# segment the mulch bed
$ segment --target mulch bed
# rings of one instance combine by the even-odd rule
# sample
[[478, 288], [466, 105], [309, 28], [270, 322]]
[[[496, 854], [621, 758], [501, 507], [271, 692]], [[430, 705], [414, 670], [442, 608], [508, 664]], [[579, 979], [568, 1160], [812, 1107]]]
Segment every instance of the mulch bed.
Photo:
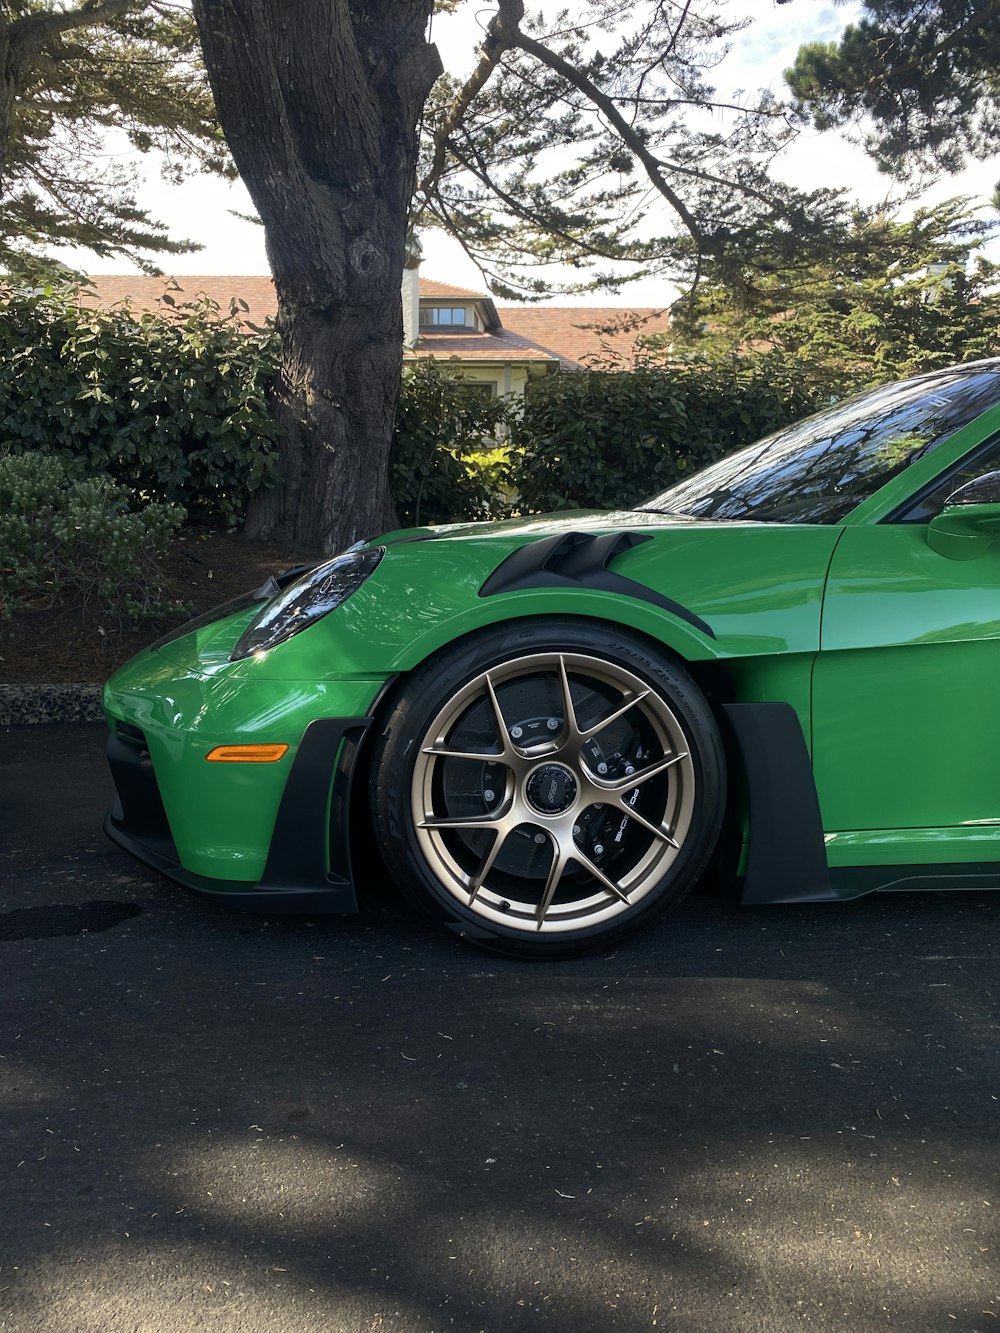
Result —
[[[129, 658], [180, 620], [150, 621], [138, 628], [124, 626], [90, 608], [69, 604], [36, 607], [18, 614], [11, 622], [0, 622], [0, 683], [100, 683]], [[270, 574], [320, 556], [297, 548], [253, 545], [240, 534], [202, 527], [189, 527], [174, 541], [162, 560], [166, 597], [188, 604], [194, 616], [259, 585]]]

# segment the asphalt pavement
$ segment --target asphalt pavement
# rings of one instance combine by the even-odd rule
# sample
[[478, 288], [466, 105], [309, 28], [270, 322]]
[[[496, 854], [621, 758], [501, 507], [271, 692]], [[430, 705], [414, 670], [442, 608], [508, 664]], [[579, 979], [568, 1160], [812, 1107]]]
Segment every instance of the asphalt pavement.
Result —
[[385, 883], [362, 883], [365, 911], [356, 918], [255, 919], [203, 901], [141, 867], [103, 838], [100, 819], [111, 798], [100, 726], [12, 727], [0, 736], [0, 1329], [24, 1333], [448, 1333], [513, 1329], [738, 1333], [798, 1329], [921, 1332], [1000, 1330], [1000, 1040], [997, 963], [1000, 894], [877, 896], [846, 905], [739, 909], [698, 894], [638, 939], [608, 954], [568, 963], [523, 964], [476, 952], [423, 924]]

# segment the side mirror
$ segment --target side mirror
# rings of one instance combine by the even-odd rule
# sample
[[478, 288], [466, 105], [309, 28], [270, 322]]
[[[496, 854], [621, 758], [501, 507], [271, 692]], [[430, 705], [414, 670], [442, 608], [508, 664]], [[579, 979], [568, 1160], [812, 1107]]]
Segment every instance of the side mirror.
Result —
[[1000, 471], [994, 471], [968, 481], [948, 497], [941, 512], [929, 524], [927, 540], [932, 549], [950, 559], [962, 560], [975, 558], [985, 553], [1000, 532]]
[[945, 508], [977, 505], [1000, 504], [1000, 470], [986, 473], [965, 483], [952, 493], [945, 501]]

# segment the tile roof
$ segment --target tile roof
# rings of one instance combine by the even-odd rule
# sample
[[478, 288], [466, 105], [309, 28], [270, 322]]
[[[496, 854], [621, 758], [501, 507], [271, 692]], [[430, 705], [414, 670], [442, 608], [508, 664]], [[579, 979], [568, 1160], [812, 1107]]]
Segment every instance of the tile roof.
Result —
[[[230, 276], [208, 275], [180, 275], [175, 278], [143, 275], [94, 275], [89, 277], [94, 289], [82, 289], [83, 300], [93, 299], [99, 306], [110, 306], [127, 300], [139, 310], [155, 309], [165, 292], [178, 301], [190, 301], [204, 294], [228, 312], [231, 299], [244, 300], [250, 309], [242, 318], [251, 323], [260, 324], [276, 314], [276, 301], [272, 278], [267, 275], [240, 275]], [[182, 291], [173, 291], [175, 284]]]
[[667, 308], [533, 306], [529, 307], [498, 307], [498, 314], [505, 329], [521, 335], [559, 355], [561, 359], [577, 365], [608, 364], [613, 368], [631, 369], [638, 339], [653, 333], [663, 333], [669, 330], [669, 312]]
[[[669, 311], [664, 308], [533, 306], [507, 306], [497, 310], [503, 327], [487, 334], [428, 334], [409, 356], [455, 356], [477, 360], [510, 359], [558, 362], [567, 369], [599, 363], [631, 368], [637, 338], [647, 334], [665, 332], [669, 327]], [[242, 316], [248, 323], [261, 324], [277, 312], [272, 278], [266, 275], [181, 275], [173, 279], [140, 275], [94, 275], [92, 291], [84, 290], [84, 298], [106, 307], [127, 300], [137, 309], [155, 309], [166, 291], [182, 302], [204, 294], [226, 311], [233, 299], [243, 300], [250, 309]], [[420, 278], [421, 297], [457, 297], [490, 301], [484, 294]]]
[[464, 289], [430, 279], [420, 277], [419, 282], [420, 297], [457, 297], [480, 300], [491, 299], [483, 292]]
[[443, 359], [457, 357], [461, 360], [535, 361], [555, 363], [562, 361], [557, 354], [505, 329], [500, 329], [494, 333], [425, 334], [416, 348], [404, 351], [404, 360], [413, 360], [431, 356]]

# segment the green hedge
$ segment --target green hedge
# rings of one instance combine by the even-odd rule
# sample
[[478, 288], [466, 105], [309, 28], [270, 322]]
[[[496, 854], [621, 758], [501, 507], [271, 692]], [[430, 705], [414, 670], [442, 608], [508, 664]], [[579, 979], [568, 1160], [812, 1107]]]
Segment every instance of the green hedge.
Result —
[[417, 525], [508, 516], [512, 499], [508, 468], [508, 450], [499, 442], [510, 418], [510, 402], [483, 394], [483, 387], [472, 384], [452, 365], [427, 359], [405, 367], [391, 459], [393, 495], [401, 525]]
[[[39, 291], [9, 290], [0, 301], [0, 451], [49, 453], [64, 460], [77, 476], [106, 475], [155, 501], [181, 503], [189, 512], [239, 523], [252, 492], [276, 476], [276, 434], [266, 395], [277, 367], [278, 342], [273, 330], [252, 331], [240, 326], [238, 308], [225, 313], [207, 299], [179, 302], [167, 289], [156, 312], [135, 312], [126, 305], [103, 311], [82, 303], [70, 286]], [[394, 494], [403, 522], [428, 523], [499, 516], [510, 504], [504, 452], [496, 443], [510, 410], [505, 402], [482, 397], [452, 365], [425, 361], [406, 370], [392, 460]]]
[[583, 372], [549, 377], [532, 385], [523, 413], [513, 424], [511, 470], [522, 511], [542, 512], [563, 508], [615, 508], [633, 505], [736, 448], [816, 410], [831, 400], [829, 379], [812, 376], [797, 365], [770, 354], [716, 364], [705, 363], [625, 372]]
[[277, 342], [274, 333], [241, 330], [235, 310], [226, 315], [207, 299], [178, 304], [168, 291], [162, 297], [162, 313], [133, 312], [127, 307], [99, 311], [80, 304], [74, 291], [14, 291], [0, 301], [0, 450], [13, 454], [27, 450], [61, 456], [79, 476], [107, 475], [157, 501], [175, 502], [234, 524], [241, 519], [251, 492], [274, 476], [276, 434], [265, 395], [276, 364]]
[[[392, 461], [393, 490], [402, 523], [426, 524], [574, 507], [618, 507], [636, 503], [731, 449], [792, 421], [830, 400], [829, 377], [773, 354], [626, 372], [595, 371], [550, 376], [533, 382], [526, 401], [487, 399], [449, 363], [421, 361], [404, 374]], [[0, 453], [40, 452], [60, 457], [77, 477], [108, 476], [150, 501], [182, 503], [189, 511], [239, 523], [251, 492], [275, 476], [276, 436], [267, 397], [279, 354], [274, 332], [241, 329], [237, 310], [225, 314], [207, 300], [180, 304], [166, 291], [159, 314], [83, 307], [73, 291], [8, 292], [0, 302]]]

